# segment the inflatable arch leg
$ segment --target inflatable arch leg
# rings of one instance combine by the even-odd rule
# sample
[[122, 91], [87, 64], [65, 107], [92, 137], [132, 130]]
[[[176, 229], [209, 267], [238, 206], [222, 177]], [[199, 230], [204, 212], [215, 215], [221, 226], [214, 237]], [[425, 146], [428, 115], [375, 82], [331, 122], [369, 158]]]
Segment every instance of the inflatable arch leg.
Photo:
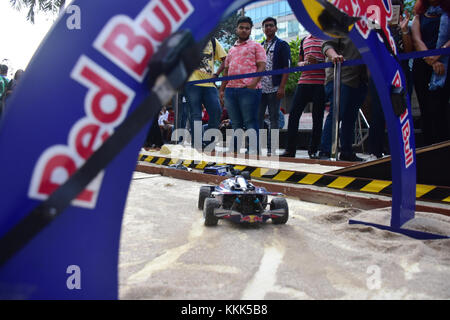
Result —
[[[360, 223], [404, 234], [417, 239], [431, 239], [448, 238], [443, 236], [409, 230], [402, 228], [405, 223], [414, 218], [415, 214], [416, 182], [416, 166], [414, 132], [411, 106], [405, 92], [406, 82], [402, 69], [395, 56], [397, 52], [395, 44], [388, 27], [388, 22], [393, 13], [391, 0], [366, 0], [362, 1], [348, 0], [318, 0], [314, 1], [304, 0], [298, 1], [290, 0], [290, 5], [299, 20], [308, 30], [316, 36], [323, 39], [342, 36], [346, 33], [357, 47], [374, 80], [381, 102], [387, 126], [392, 166], [392, 210], [390, 227], [361, 221], [350, 220], [351, 225]], [[359, 18], [357, 21], [351, 18]]]

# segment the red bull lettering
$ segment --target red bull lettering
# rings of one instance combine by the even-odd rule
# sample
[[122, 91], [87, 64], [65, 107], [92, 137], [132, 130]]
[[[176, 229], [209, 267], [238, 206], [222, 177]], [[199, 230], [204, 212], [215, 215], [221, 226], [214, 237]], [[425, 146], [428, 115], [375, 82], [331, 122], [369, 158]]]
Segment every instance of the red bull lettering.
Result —
[[[332, 3], [338, 8], [345, 12], [350, 16], [355, 17], [363, 17], [355, 25], [360, 34], [366, 39], [368, 39], [371, 29], [376, 28], [381, 28], [389, 41], [394, 53], [397, 53], [395, 42], [391, 34], [388, 26], [393, 14], [392, 5], [390, 0], [331, 0]], [[379, 40], [383, 41], [381, 37], [378, 35]]]
[[[411, 149], [411, 144], [410, 140], [411, 136], [411, 129], [410, 122], [408, 117], [409, 113], [408, 112], [408, 108], [406, 108], [405, 112], [400, 116], [400, 120], [402, 136], [403, 144], [403, 150], [405, 162], [405, 167], [408, 168], [414, 161], [414, 153], [412, 147]], [[402, 82], [399, 70], [396, 71], [392, 84], [396, 87], [402, 87]]]
[[[45, 199], [70, 177], [101, 144], [125, 118], [130, 105], [134, 97], [134, 92], [101, 67], [85, 56], [81, 56], [70, 77], [89, 89], [85, 99], [85, 108], [86, 116], [75, 124], [69, 133], [68, 146], [59, 145], [48, 148], [39, 159], [33, 173], [29, 193], [29, 197], [37, 199]], [[84, 207], [91, 208], [95, 207], [96, 197], [101, 185], [102, 173], [88, 187], [88, 189], [77, 197], [73, 204]]]
[[157, 2], [151, 1], [142, 11], [135, 20], [131, 20], [128, 16], [119, 15], [112, 18], [101, 32], [94, 43], [94, 47], [123, 70], [138, 81], [142, 82], [148, 70], [147, 66], [150, 59], [161, 43], [166, 38], [172, 33], [190, 16], [194, 9], [190, 2], [186, 0], [176, 0], [176, 4], [172, 4], [169, 0], [164, 0]]
[[392, 83], [396, 88], [398, 88], [402, 87], [402, 82], [399, 70], [397, 70], [393, 80]]
[[406, 109], [405, 113], [400, 117], [400, 121], [402, 124], [401, 131], [402, 129], [403, 146], [403, 150], [405, 161], [405, 167], [407, 168], [412, 164], [414, 163], [414, 151], [411, 147], [410, 139], [411, 137], [411, 129], [410, 122], [408, 118], [408, 110]]
[[[125, 119], [136, 93], [107, 71], [83, 54], [79, 59], [70, 77], [88, 89], [84, 101], [85, 117], [76, 122], [69, 133], [68, 145], [58, 145], [47, 148], [40, 157], [34, 169], [28, 194], [30, 198], [44, 200], [69, 178], [101, 145]], [[161, 43], [183, 23], [195, 9], [188, 0], [162, 1], [151, 1], [140, 13], [135, 20], [123, 15], [118, 15], [111, 18], [99, 34], [93, 45], [99, 51], [137, 81], [142, 82], [148, 70], [147, 66], [149, 61]], [[104, 171], [73, 201], [72, 205], [88, 208], [95, 208], [97, 196], [101, 187]]]

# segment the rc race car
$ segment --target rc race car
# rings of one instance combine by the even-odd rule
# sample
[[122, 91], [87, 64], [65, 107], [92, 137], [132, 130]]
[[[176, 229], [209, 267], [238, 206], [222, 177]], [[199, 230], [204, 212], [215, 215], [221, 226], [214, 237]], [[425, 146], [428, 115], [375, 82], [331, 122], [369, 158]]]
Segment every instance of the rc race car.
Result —
[[[270, 218], [274, 224], [284, 224], [288, 221], [289, 215], [288, 205], [286, 199], [278, 196], [283, 196], [283, 193], [268, 192], [265, 188], [254, 186], [250, 181], [250, 176], [248, 172], [237, 172], [236, 175], [221, 182], [219, 186], [202, 186], [199, 193], [198, 208], [203, 211], [204, 221], [205, 226], [213, 226], [217, 225], [219, 219], [227, 219], [237, 223], [246, 223], [250, 224], [257, 223], [264, 223]], [[268, 196], [277, 196], [270, 201], [270, 209], [266, 210], [268, 203]]]

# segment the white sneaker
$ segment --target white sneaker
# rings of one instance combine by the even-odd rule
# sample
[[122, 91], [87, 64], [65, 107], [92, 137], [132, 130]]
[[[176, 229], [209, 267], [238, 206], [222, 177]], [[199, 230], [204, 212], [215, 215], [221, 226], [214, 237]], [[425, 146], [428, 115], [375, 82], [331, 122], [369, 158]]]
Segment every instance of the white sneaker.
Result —
[[378, 157], [373, 154], [370, 154], [369, 157], [364, 160], [366, 162], [378, 160]]

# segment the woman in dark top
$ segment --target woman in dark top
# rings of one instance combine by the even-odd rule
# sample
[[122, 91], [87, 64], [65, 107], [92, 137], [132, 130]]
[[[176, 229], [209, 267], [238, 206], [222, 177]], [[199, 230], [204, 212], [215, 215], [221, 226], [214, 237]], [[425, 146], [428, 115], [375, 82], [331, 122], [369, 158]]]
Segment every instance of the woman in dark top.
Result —
[[[437, 75], [443, 75], [446, 71], [446, 66], [441, 60], [441, 56], [434, 56], [414, 60], [413, 69], [414, 84], [418, 100], [421, 113], [421, 121], [425, 144], [428, 145], [450, 139], [450, 131], [449, 118], [450, 78], [447, 72], [447, 78], [444, 86], [435, 90], [429, 90], [430, 80], [433, 72]], [[445, 13], [450, 14], [450, 1], [446, 0], [417, 0], [414, 8], [415, 16], [412, 27], [412, 34], [414, 46], [417, 51], [423, 51], [440, 48], [436, 48], [440, 32], [441, 16]], [[445, 43], [441, 48], [446, 48], [450, 46], [450, 38]]]

